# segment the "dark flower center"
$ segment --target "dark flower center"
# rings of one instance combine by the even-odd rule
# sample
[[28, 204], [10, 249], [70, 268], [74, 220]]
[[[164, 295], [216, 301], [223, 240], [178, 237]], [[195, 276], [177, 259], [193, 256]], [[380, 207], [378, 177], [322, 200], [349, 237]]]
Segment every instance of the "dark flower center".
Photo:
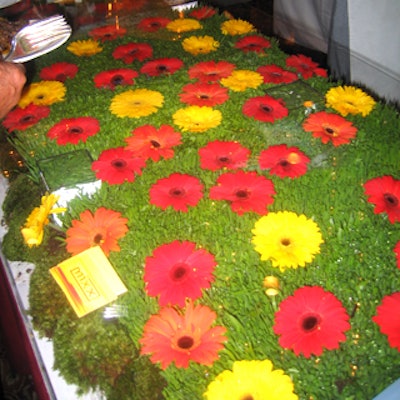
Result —
[[325, 130], [325, 132], [329, 135], [334, 136], [336, 132], [335, 131], [334, 129], [330, 127], [326, 127]]
[[284, 246], [289, 246], [291, 243], [290, 239], [286, 238], [282, 238], [284, 239], [281, 239], [281, 244]]
[[218, 160], [220, 163], [224, 163], [225, 164], [229, 162], [230, 160], [230, 158], [226, 156], [222, 156], [218, 158]]
[[383, 195], [385, 203], [390, 207], [397, 207], [399, 204], [399, 199], [391, 193], [386, 193]]
[[76, 134], [78, 135], [83, 133], [83, 129], [81, 127], [77, 126], [73, 126], [68, 129], [68, 133], [72, 134]]
[[236, 192], [236, 197], [237, 197], [241, 199], [245, 199], [249, 197], [249, 192], [245, 189], [241, 189]]
[[111, 162], [111, 164], [112, 166], [117, 169], [122, 169], [126, 167], [127, 163], [125, 160], [121, 159], [116, 159]]
[[185, 190], [181, 188], [172, 188], [169, 193], [173, 197], [183, 197], [185, 194]]
[[281, 77], [282, 75], [282, 73], [278, 72], [272, 72], [271, 75], [275, 77]]
[[301, 325], [303, 330], [307, 332], [311, 332], [318, 328], [320, 321], [319, 317], [314, 315], [310, 315], [303, 319]]
[[274, 109], [270, 106], [266, 104], [262, 104], [261, 106], [260, 104], [260, 109], [263, 111], [267, 113], [271, 113], [273, 110]]
[[173, 281], [181, 281], [185, 279], [186, 276], [187, 278], [188, 272], [188, 267], [187, 265], [183, 263], [181, 263], [174, 265], [175, 266], [171, 269], [171, 273], [170, 274]]
[[290, 165], [290, 163], [285, 159], [283, 159], [279, 161], [279, 165], [285, 169], [289, 167]]
[[131, 49], [128, 54], [133, 55], [134, 55], [140, 51], [137, 49]]
[[32, 115], [27, 115], [23, 116], [20, 120], [21, 123], [28, 123], [35, 120], [34, 116]]
[[164, 65], [159, 65], [156, 67], [157, 71], [158, 71], [162, 73], [162, 72], [166, 72], [168, 71], [168, 67]]
[[310, 70], [311, 69], [310, 65], [306, 64], [301, 64], [300, 67], [305, 70]]
[[198, 97], [201, 99], [209, 99], [210, 97], [210, 96], [206, 94], [202, 94]]
[[151, 140], [150, 142], [153, 148], [159, 148], [161, 147], [160, 143], [155, 140]]
[[111, 81], [112, 85], [116, 86], [117, 85], [121, 85], [124, 81], [124, 79], [122, 75], [116, 75], [112, 77]]
[[104, 241], [103, 238], [102, 234], [98, 233], [94, 236], [93, 241], [94, 243], [98, 245], [99, 244], [100, 244]]
[[240, 400], [254, 400], [254, 398], [251, 394], [247, 394], [243, 396]]
[[158, 22], [152, 22], [148, 25], [150, 25], [150, 27], [155, 28], [161, 27], [161, 24]]
[[193, 346], [194, 342], [194, 340], [192, 337], [188, 336], [183, 336], [179, 338], [177, 342], [178, 347], [185, 350], [189, 349]]
[[64, 73], [60, 73], [56, 75], [55, 79], [60, 82], [65, 82], [67, 77], [68, 76]]
[[45, 98], [45, 95], [43, 94], [38, 94], [36, 97], [36, 99], [41, 100]]

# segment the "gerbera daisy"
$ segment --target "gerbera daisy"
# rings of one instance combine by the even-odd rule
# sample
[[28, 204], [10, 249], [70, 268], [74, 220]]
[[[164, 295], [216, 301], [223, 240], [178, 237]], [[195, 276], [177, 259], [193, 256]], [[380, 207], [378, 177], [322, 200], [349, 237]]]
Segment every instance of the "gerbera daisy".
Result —
[[281, 178], [287, 177], [292, 178], [296, 178], [303, 175], [307, 172], [307, 165], [311, 160], [295, 146], [289, 147], [285, 144], [281, 144], [279, 145], [273, 145], [262, 151], [260, 154], [258, 162], [261, 169], [269, 169], [271, 174], [279, 176]]
[[77, 65], [72, 63], [64, 62], [58, 62], [49, 66], [42, 68], [39, 75], [42, 80], [49, 81], [55, 80], [56, 81], [65, 82], [68, 78], [70, 79], [74, 78], [77, 73], [79, 69]]
[[217, 141], [210, 142], [198, 151], [200, 158], [200, 164], [201, 168], [215, 171], [221, 169], [227, 169], [231, 170], [246, 167], [250, 154], [250, 150], [235, 141], [223, 141], [215, 140]]
[[298, 80], [298, 75], [293, 72], [286, 70], [279, 66], [271, 64], [272, 65], [265, 65], [258, 67], [256, 71], [262, 75], [265, 83], [272, 83], [277, 84], [290, 83]]
[[95, 75], [93, 79], [96, 87], [99, 88], [106, 88], [114, 90], [116, 86], [134, 85], [134, 79], [139, 75], [136, 71], [126, 68], [122, 68], [120, 69], [113, 69], [101, 72]]
[[98, 120], [93, 117], [79, 117], [77, 118], [71, 118], [63, 119], [51, 127], [47, 134], [50, 139], [56, 139], [58, 145], [77, 144], [81, 141], [81, 142], [85, 143], [88, 137], [92, 136], [98, 133], [100, 129], [100, 125]]
[[92, 39], [88, 39], [86, 40], [78, 40], [71, 43], [67, 46], [67, 50], [74, 54], [75, 55], [81, 57], [89, 57], [99, 53], [103, 51], [103, 49], [99, 43], [99, 42]]
[[262, 75], [257, 72], [248, 70], [234, 70], [231, 75], [226, 78], [222, 78], [220, 81], [222, 85], [227, 87], [236, 92], [244, 91], [249, 88], [255, 89], [263, 83], [263, 79]]
[[161, 157], [168, 159], [173, 157], [174, 153], [173, 147], [181, 144], [181, 135], [179, 132], [175, 132], [174, 128], [168, 125], [163, 125], [158, 129], [151, 125], [146, 125], [139, 127], [132, 131], [132, 136], [126, 139], [127, 144], [126, 149], [132, 152], [134, 157], [139, 157], [145, 160], [149, 158], [156, 162], [160, 160]]
[[221, 25], [221, 30], [223, 34], [228, 35], [243, 35], [253, 31], [255, 31], [255, 27], [250, 23], [241, 19], [229, 19], [231, 20], [224, 21]]
[[220, 200], [225, 200], [229, 202], [233, 212], [242, 215], [246, 212], [254, 212], [263, 215], [268, 212], [267, 205], [274, 202], [272, 196], [276, 194], [272, 181], [258, 174], [255, 171], [247, 172], [241, 171], [221, 174], [217, 180], [217, 185], [211, 188], [209, 195], [211, 199]]
[[91, 37], [95, 40], [99, 40], [103, 42], [118, 39], [116, 38], [122, 37], [126, 34], [127, 30], [126, 29], [119, 26], [111, 25], [105, 25], [107, 26], [103, 26], [95, 28], [89, 31], [88, 34]]
[[400, 241], [398, 241], [393, 250], [395, 254], [396, 258], [397, 269], [398, 267], [400, 270]]
[[247, 100], [244, 104], [242, 108], [243, 114], [256, 120], [264, 122], [269, 122], [273, 123], [276, 119], [281, 119], [287, 116], [289, 112], [283, 102], [272, 97], [268, 95], [260, 96], [253, 97]]
[[293, 68], [300, 74], [301, 74], [304, 79], [308, 79], [315, 75], [325, 77], [327, 77], [327, 71], [324, 69], [319, 67], [317, 63], [315, 62], [309, 57], [299, 54], [301, 55], [292, 55], [287, 57], [286, 61], [286, 65]]
[[381, 333], [387, 336], [390, 347], [395, 348], [400, 352], [400, 292], [396, 292], [390, 295], [386, 295], [383, 299], [381, 303], [376, 310], [376, 315], [371, 318], [379, 327]]
[[142, 19], [137, 26], [138, 29], [143, 31], [146, 32], [156, 32], [160, 29], [166, 27], [167, 24], [171, 22], [171, 19], [163, 17], [148, 17], [143, 19]]
[[207, 54], [218, 49], [220, 43], [211, 36], [205, 35], [207, 36], [192, 36], [183, 40], [182, 45], [183, 49], [187, 52], [191, 54], [196, 56], [200, 54]]
[[183, 109], [177, 110], [173, 115], [173, 119], [174, 123], [180, 127], [183, 131], [198, 132], [202, 132], [220, 125], [222, 119], [222, 115], [219, 110], [215, 110], [210, 107], [189, 106]]
[[189, 14], [189, 16], [197, 19], [200, 20], [206, 19], [211, 17], [217, 13], [217, 10], [214, 8], [207, 6], [202, 6], [192, 10]]
[[368, 197], [369, 202], [375, 205], [374, 210], [375, 214], [386, 212], [391, 223], [400, 222], [400, 180], [395, 179], [391, 176], [383, 176], [368, 180], [364, 185], [365, 193]]
[[325, 96], [327, 107], [331, 107], [345, 117], [349, 114], [354, 114], [352, 115], [360, 114], [364, 117], [368, 115], [372, 110], [376, 103], [373, 98], [360, 89], [352, 86], [340, 86], [329, 89]]
[[18, 103], [18, 107], [24, 108], [28, 105], [32, 103], [39, 106], [46, 106], [50, 105], [54, 103], [63, 101], [66, 93], [66, 89], [65, 85], [61, 82], [55, 81], [41, 81], [39, 82], [31, 83], [24, 91]]
[[274, 333], [280, 335], [279, 342], [282, 347], [293, 350], [297, 357], [301, 352], [307, 359], [312, 355], [320, 356], [325, 348], [331, 350], [339, 348], [339, 343], [346, 340], [345, 332], [350, 329], [349, 317], [341, 302], [331, 293], [318, 286], [305, 286], [296, 290], [293, 295], [288, 297], [280, 303], [279, 309], [275, 314], [275, 323], [273, 327]]
[[163, 75], [170, 75], [174, 73], [183, 67], [183, 61], [177, 58], [159, 58], [161, 59], [156, 59], [148, 61], [141, 67], [140, 72], [146, 75], [153, 77]]
[[179, 94], [180, 100], [182, 102], [190, 105], [203, 106], [207, 106], [211, 107], [222, 104], [227, 101], [229, 97], [227, 88], [222, 87], [217, 83], [211, 84], [203, 83], [186, 84], [182, 89], [182, 93]]
[[146, 323], [144, 327], [144, 332], [142, 338], [138, 341], [142, 346], [140, 354], [151, 354], [150, 360], [154, 363], [160, 363], [162, 369], [166, 369], [171, 363], [175, 363], [176, 367], [181, 368], [188, 368], [190, 360], [203, 365], [211, 366], [218, 358], [218, 352], [224, 348], [223, 343], [227, 340], [225, 336], [226, 328], [221, 326], [212, 327], [216, 319], [216, 313], [206, 306], [200, 305], [194, 306], [190, 301], [184, 310], [180, 311], [175, 308], [169, 307], [162, 308], [157, 315], [152, 315]]
[[171, 207], [177, 211], [188, 212], [188, 206], [195, 207], [203, 196], [203, 186], [199, 179], [193, 176], [186, 174], [176, 173], [172, 173], [169, 177], [160, 179], [150, 188], [150, 203], [164, 210], [169, 207]]
[[146, 284], [146, 291], [149, 296], [159, 296], [158, 299], [160, 306], [173, 305], [184, 307], [187, 299], [194, 300], [202, 296], [202, 290], [209, 288], [214, 279], [213, 273], [216, 263], [214, 256], [204, 249], [196, 249], [196, 244], [188, 241], [175, 241], [161, 246], [154, 250], [152, 256], [146, 258], [144, 270], [144, 280]]
[[150, 44], [144, 43], [128, 43], [116, 47], [112, 54], [113, 57], [118, 60], [122, 60], [126, 64], [130, 64], [135, 61], [139, 61], [141, 62], [153, 56], [153, 49]]
[[173, 32], [180, 33], [201, 29], [202, 27], [198, 20], [190, 18], [180, 18], [172, 21], [167, 24], [166, 27], [168, 30]]
[[24, 108], [18, 107], [9, 112], [3, 120], [2, 125], [10, 132], [17, 130], [21, 131], [26, 129], [34, 125], [44, 118], [48, 117], [50, 113], [50, 108], [46, 106], [38, 106], [34, 104], [30, 104]]
[[235, 44], [235, 48], [239, 49], [246, 53], [249, 52], [263, 53], [265, 49], [266, 49], [272, 46], [269, 40], [261, 36], [255, 35], [249, 35], [251, 36], [246, 36], [238, 40]]
[[253, 235], [252, 242], [256, 250], [261, 256], [261, 260], [270, 260], [273, 267], [278, 267], [283, 271], [287, 268], [294, 268], [303, 267], [308, 263], [312, 262], [316, 254], [320, 254], [320, 246], [323, 242], [322, 236], [319, 227], [313, 220], [309, 219], [303, 214], [298, 215], [293, 212], [285, 211], [272, 212], [267, 215], [260, 218], [256, 223], [252, 231]]
[[222, 78], [225, 78], [231, 75], [236, 66], [230, 62], [224, 61], [205, 61], [196, 64], [188, 69], [188, 74], [190, 79], [197, 79], [202, 82], [214, 82], [218, 81]]
[[216, 377], [208, 386], [204, 396], [207, 400], [229, 400], [234, 399], [247, 400], [297, 400], [298, 396], [293, 393], [294, 389], [293, 383], [290, 377], [284, 374], [284, 371], [279, 369], [273, 371], [273, 365], [271, 361], [267, 359], [265, 360], [252, 360], [234, 361], [232, 371], [226, 369]]
[[111, 113], [119, 117], [124, 118], [122, 117], [138, 118], [150, 115], [158, 111], [158, 108], [162, 107], [164, 101], [164, 97], [160, 92], [147, 89], [136, 89], [117, 94], [111, 101], [110, 108]]
[[97, 161], [92, 162], [92, 169], [95, 173], [97, 178], [110, 184], [110, 185], [119, 184], [126, 182], [133, 182], [135, 179], [135, 174], [141, 175], [143, 166], [145, 168], [145, 162], [142, 158], [134, 157], [133, 153], [123, 147], [118, 147], [105, 150], [101, 153]]
[[330, 142], [336, 147], [343, 144], [348, 144], [356, 136], [358, 129], [349, 121], [342, 116], [324, 111], [321, 111], [310, 114], [303, 123], [303, 129], [308, 132], [312, 132], [313, 137], [319, 137], [324, 144]]
[[83, 212], [79, 215], [79, 220], [72, 220], [71, 226], [66, 232], [66, 250], [73, 255], [79, 254], [81, 252], [92, 247], [100, 246], [108, 257], [110, 251], [119, 251], [118, 239], [123, 238], [128, 231], [127, 223], [128, 219], [122, 217], [121, 213], [100, 206], [93, 214], [89, 209]]

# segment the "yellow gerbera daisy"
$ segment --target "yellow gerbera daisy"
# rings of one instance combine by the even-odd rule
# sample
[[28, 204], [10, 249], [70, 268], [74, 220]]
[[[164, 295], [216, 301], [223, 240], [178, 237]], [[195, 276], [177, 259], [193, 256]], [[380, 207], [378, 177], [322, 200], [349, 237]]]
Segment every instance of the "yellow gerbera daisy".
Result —
[[19, 107], [24, 108], [32, 103], [36, 105], [46, 106], [58, 102], [63, 101], [66, 93], [66, 89], [65, 85], [61, 82], [57, 81], [42, 81], [40, 82], [32, 83], [25, 89], [18, 103]]
[[88, 39], [86, 40], [79, 40], [75, 41], [68, 45], [67, 50], [68, 50], [72, 53], [78, 56], [84, 56], [89, 57], [101, 52], [104, 49], [100, 46], [99, 42], [92, 39]]
[[137, 118], [147, 116], [158, 111], [158, 108], [162, 107], [164, 101], [164, 97], [160, 92], [147, 89], [138, 89], [134, 90], [129, 90], [122, 93], [118, 94], [111, 100], [110, 111], [115, 115], [122, 118], [123, 117]]
[[304, 215], [298, 215], [292, 212], [284, 211], [282, 212], [270, 213], [260, 218], [256, 223], [252, 231], [253, 235], [252, 242], [257, 252], [261, 254], [261, 260], [271, 260], [272, 266], [279, 267], [282, 272], [287, 268], [296, 268], [299, 266], [303, 267], [314, 259], [315, 254], [320, 253], [320, 246], [323, 242], [322, 236], [318, 226], [313, 220], [309, 219]]
[[221, 24], [221, 30], [223, 34], [228, 35], [243, 35], [253, 31], [255, 31], [255, 27], [250, 23], [241, 19], [232, 19], [226, 21]]
[[189, 32], [187, 31], [197, 30], [202, 28], [202, 26], [198, 20], [189, 18], [180, 18], [172, 21], [167, 24], [166, 27], [169, 31], [172, 31], [178, 33]]
[[64, 212], [67, 209], [58, 207], [54, 209], [54, 207], [60, 197], [51, 194], [50, 195], [46, 195], [41, 198], [41, 204], [39, 207], [35, 207], [26, 220], [24, 227], [21, 230], [25, 243], [30, 247], [37, 246], [41, 244], [43, 239], [44, 233], [44, 226], [49, 223], [49, 215], [52, 214]]
[[234, 361], [232, 371], [226, 370], [219, 374], [208, 386], [207, 391], [203, 394], [207, 400], [253, 399], [256, 400], [295, 400], [299, 398], [294, 392], [294, 385], [290, 377], [284, 373], [281, 369], [273, 370], [273, 363], [269, 360], [255, 360], [245, 361]]
[[196, 106], [190, 106], [185, 108], [177, 110], [173, 116], [174, 123], [178, 126], [184, 131], [199, 132], [203, 132], [211, 128], [218, 126], [221, 122], [222, 118], [222, 114], [219, 110], [215, 110], [210, 107], [202, 106], [204, 107]]
[[326, 106], [332, 108], [340, 113], [344, 117], [350, 114], [360, 114], [364, 117], [368, 115], [372, 110], [376, 103], [373, 98], [360, 89], [352, 86], [338, 86], [340, 87], [331, 88], [326, 94]]
[[222, 78], [220, 82], [224, 86], [229, 88], [232, 90], [237, 92], [246, 90], [248, 88], [256, 88], [263, 83], [263, 76], [257, 72], [249, 70], [234, 70], [230, 76], [226, 78]]
[[209, 36], [191, 36], [191, 37], [184, 39], [182, 43], [184, 50], [194, 55], [202, 54], [206, 54], [212, 51], [216, 51], [219, 46], [219, 42], [214, 39], [213, 37]]

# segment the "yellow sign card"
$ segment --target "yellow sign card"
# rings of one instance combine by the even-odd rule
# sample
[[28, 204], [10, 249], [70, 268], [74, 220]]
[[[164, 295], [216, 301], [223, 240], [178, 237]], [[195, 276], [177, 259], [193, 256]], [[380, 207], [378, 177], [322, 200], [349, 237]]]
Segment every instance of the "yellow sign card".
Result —
[[115, 300], [120, 295], [128, 291], [123, 283], [100, 247], [93, 247], [62, 262], [56, 266], [50, 269], [50, 272], [63, 291], [79, 318]]

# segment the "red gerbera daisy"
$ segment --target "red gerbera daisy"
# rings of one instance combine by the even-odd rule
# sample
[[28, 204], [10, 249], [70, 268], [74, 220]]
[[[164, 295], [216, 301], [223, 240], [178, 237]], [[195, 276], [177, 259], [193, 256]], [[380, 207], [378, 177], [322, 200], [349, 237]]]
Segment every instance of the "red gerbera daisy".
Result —
[[180, 144], [181, 144], [181, 134], [174, 131], [174, 128], [168, 125], [163, 125], [158, 129], [151, 125], [146, 125], [139, 127], [132, 131], [132, 136], [126, 139], [127, 144], [126, 149], [132, 152], [135, 157], [139, 157], [145, 160], [150, 158], [156, 162], [162, 157], [166, 159], [172, 158], [174, 154], [174, 150], [172, 148]]
[[239, 49], [246, 53], [249, 52], [263, 53], [265, 49], [266, 49], [272, 46], [271, 45], [270, 41], [265, 38], [261, 36], [255, 35], [250, 35], [242, 38], [238, 40], [235, 44], [235, 48]]
[[196, 244], [188, 241], [181, 242], [176, 241], [163, 245], [154, 250], [152, 256], [146, 258], [144, 273], [144, 280], [146, 283], [146, 291], [149, 296], [159, 296], [159, 302], [160, 306], [173, 305], [184, 307], [187, 299], [194, 300], [202, 296], [202, 289], [210, 288], [210, 284], [214, 281], [213, 271], [216, 264], [214, 256], [205, 250], [195, 248]]
[[268, 95], [259, 96], [248, 99], [244, 104], [242, 110], [243, 114], [247, 116], [263, 122], [269, 122], [273, 123], [277, 119], [282, 119], [288, 115], [288, 110], [282, 102]]
[[215, 140], [217, 141], [210, 142], [204, 147], [199, 149], [200, 163], [201, 168], [215, 171], [221, 169], [237, 169], [246, 167], [250, 154], [250, 150], [243, 146], [239, 143], [234, 141], [223, 141]]
[[217, 180], [217, 185], [210, 189], [210, 198], [217, 200], [226, 200], [230, 202], [232, 211], [240, 215], [246, 212], [254, 212], [261, 215], [268, 214], [267, 205], [273, 203], [272, 195], [276, 194], [274, 187], [273, 182], [263, 176], [259, 175], [254, 171], [246, 172], [240, 170], [236, 172], [222, 174]]
[[261, 169], [270, 169], [270, 173], [278, 176], [281, 178], [287, 177], [294, 178], [304, 175], [307, 171], [307, 165], [310, 160], [307, 156], [296, 147], [289, 147], [285, 144], [278, 145], [273, 145], [260, 153], [259, 160], [259, 165]]
[[78, 220], [72, 220], [72, 226], [66, 231], [66, 247], [68, 252], [75, 255], [85, 250], [95, 246], [100, 246], [108, 257], [110, 251], [119, 251], [120, 249], [117, 240], [123, 237], [128, 232], [127, 219], [122, 217], [121, 213], [101, 207], [93, 214], [88, 210], [81, 213]]
[[301, 353], [308, 358], [312, 355], [318, 356], [322, 354], [324, 348], [330, 350], [339, 348], [339, 343], [346, 340], [345, 332], [350, 328], [349, 317], [341, 302], [331, 293], [318, 286], [305, 286], [296, 290], [293, 295], [288, 297], [280, 303], [279, 309], [275, 314], [275, 323], [273, 327], [275, 334], [280, 335], [279, 341], [280, 345], [284, 348], [292, 349], [297, 356]]
[[399, 268], [400, 270], [400, 241], [395, 245], [394, 250], [393, 250], [396, 256], [396, 260], [397, 268]]
[[376, 214], [386, 212], [391, 223], [400, 222], [400, 180], [396, 180], [391, 176], [383, 176], [368, 180], [364, 185], [365, 193], [368, 197], [368, 201], [375, 205], [374, 212]]
[[312, 132], [313, 136], [321, 138], [322, 143], [326, 144], [330, 141], [335, 147], [343, 144], [347, 144], [355, 137], [358, 130], [352, 123], [343, 117], [337, 114], [329, 113], [325, 111], [320, 111], [315, 113], [310, 114], [303, 123], [303, 129], [308, 132]]
[[56, 139], [58, 145], [77, 144], [81, 141], [81, 142], [85, 143], [89, 137], [94, 135], [98, 133], [100, 129], [100, 125], [98, 120], [93, 117], [79, 117], [77, 118], [69, 118], [61, 120], [50, 128], [47, 135], [50, 139]]
[[222, 78], [225, 78], [231, 75], [231, 74], [236, 67], [235, 65], [226, 61], [204, 61], [206, 62], [201, 62], [189, 68], [188, 73], [190, 79], [197, 79], [202, 82], [214, 82], [218, 81]]
[[226, 328], [219, 326], [212, 327], [217, 317], [215, 313], [211, 309], [206, 306], [200, 305], [194, 306], [190, 301], [184, 310], [177, 310], [176, 308], [168, 307], [162, 308], [158, 315], [152, 315], [146, 323], [144, 327], [144, 332], [142, 337], [139, 341], [142, 346], [140, 354], [151, 354], [150, 360], [154, 363], [161, 363], [161, 368], [166, 369], [171, 363], [175, 363], [176, 367], [181, 368], [188, 368], [190, 360], [203, 365], [211, 366], [214, 361], [218, 359], [218, 352], [224, 348], [223, 344], [226, 340], [225, 334]]
[[317, 63], [315, 62], [309, 57], [299, 54], [301, 55], [292, 55], [286, 58], [286, 65], [293, 68], [302, 75], [304, 79], [308, 79], [315, 75], [323, 77], [327, 77], [327, 70], [319, 67]]
[[265, 65], [258, 67], [256, 71], [262, 75], [264, 79], [264, 83], [272, 83], [277, 84], [290, 83], [298, 80], [298, 75], [293, 72], [286, 70], [279, 66], [271, 64], [272, 65]]
[[203, 20], [204, 19], [209, 18], [216, 14], [217, 10], [214, 8], [207, 6], [201, 6], [203, 7], [196, 8], [192, 10], [189, 14], [190, 17], [195, 18], [199, 20]]
[[203, 186], [198, 178], [186, 174], [176, 173], [172, 173], [169, 177], [158, 180], [150, 189], [150, 203], [165, 210], [167, 207], [171, 206], [174, 210], [186, 212], [188, 211], [188, 206], [196, 206], [197, 204], [203, 196]]
[[153, 53], [153, 49], [149, 44], [145, 43], [129, 43], [116, 47], [112, 54], [115, 59], [120, 59], [126, 64], [130, 64], [134, 61], [144, 61], [144, 60], [152, 57]]
[[46, 106], [39, 106], [32, 103], [27, 106], [28, 107], [22, 108], [18, 107], [9, 112], [1, 123], [9, 132], [16, 130], [22, 131], [36, 124], [42, 119], [47, 117], [50, 113], [50, 108]]
[[170, 21], [171, 23], [171, 19], [163, 17], [149, 17], [141, 20], [137, 26], [137, 28], [145, 32], [155, 32], [162, 28], [164, 28]]
[[179, 69], [183, 67], [183, 61], [177, 58], [162, 58], [149, 61], [143, 65], [140, 71], [142, 73], [153, 77], [163, 75], [172, 74], [179, 70]]
[[56, 81], [65, 82], [69, 78], [71, 79], [75, 77], [79, 69], [77, 65], [72, 63], [64, 62], [58, 62], [43, 68], [40, 72], [40, 79], [47, 81]]
[[377, 308], [377, 314], [371, 318], [379, 327], [381, 332], [387, 336], [388, 340], [390, 346], [400, 351], [400, 292], [396, 292], [392, 294], [384, 297], [381, 304]]
[[92, 170], [96, 172], [96, 177], [101, 180], [107, 182], [111, 185], [116, 184], [120, 184], [126, 181], [132, 183], [135, 179], [135, 174], [141, 175], [141, 170], [145, 165], [145, 161], [141, 158], [135, 158], [132, 152], [122, 147], [118, 147], [102, 151], [97, 161], [92, 162]]
[[210, 84], [208, 83], [195, 83], [185, 85], [182, 89], [182, 93], [179, 95], [181, 102], [191, 105], [203, 106], [207, 106], [211, 107], [222, 104], [227, 101], [229, 97], [227, 88], [223, 87], [217, 83]]
[[103, 42], [117, 39], [117, 38], [122, 37], [126, 34], [127, 30], [124, 28], [118, 26], [112, 25], [106, 25], [108, 26], [103, 26], [95, 28], [89, 31], [88, 35], [94, 39], [95, 40], [99, 40]]
[[134, 85], [134, 79], [138, 76], [137, 72], [131, 69], [113, 69], [101, 72], [94, 76], [94, 81], [96, 88], [108, 88], [113, 90], [116, 86]]

